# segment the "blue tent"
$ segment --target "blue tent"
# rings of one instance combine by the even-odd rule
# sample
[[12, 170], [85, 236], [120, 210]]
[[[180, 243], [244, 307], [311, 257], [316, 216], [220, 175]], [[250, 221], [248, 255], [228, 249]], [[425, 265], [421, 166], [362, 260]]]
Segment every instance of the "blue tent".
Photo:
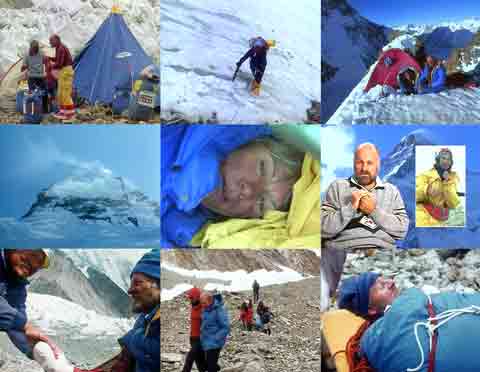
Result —
[[[143, 69], [154, 64], [153, 60], [146, 53], [129, 29], [123, 17], [118, 10], [112, 9], [111, 13], [74, 61], [74, 68], [75, 72], [74, 85], [78, 95], [92, 104], [99, 102], [106, 104], [112, 104], [114, 94], [117, 89], [124, 89], [131, 90], [131, 75], [135, 81]], [[156, 102], [157, 107], [160, 103], [160, 96], [158, 91]], [[159, 66], [154, 66], [155, 73], [159, 74]], [[118, 58], [123, 54], [124, 58]]]

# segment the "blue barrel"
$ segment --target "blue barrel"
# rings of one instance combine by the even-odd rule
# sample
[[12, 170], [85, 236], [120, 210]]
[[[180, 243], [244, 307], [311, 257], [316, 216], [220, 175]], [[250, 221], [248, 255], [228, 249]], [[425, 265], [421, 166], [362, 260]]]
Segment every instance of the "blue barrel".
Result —
[[24, 123], [29, 124], [40, 124], [43, 118], [43, 100], [42, 102], [43, 95], [41, 91], [36, 90], [32, 93], [26, 93], [23, 100], [23, 109]]
[[129, 106], [130, 92], [131, 91], [119, 89], [115, 91], [113, 98], [112, 107], [112, 111], [114, 115], [121, 115], [124, 111], [128, 109]]
[[26, 93], [26, 90], [22, 89], [21, 89], [17, 91], [16, 96], [16, 112], [18, 113], [22, 113], [23, 115], [23, 105], [24, 97]]

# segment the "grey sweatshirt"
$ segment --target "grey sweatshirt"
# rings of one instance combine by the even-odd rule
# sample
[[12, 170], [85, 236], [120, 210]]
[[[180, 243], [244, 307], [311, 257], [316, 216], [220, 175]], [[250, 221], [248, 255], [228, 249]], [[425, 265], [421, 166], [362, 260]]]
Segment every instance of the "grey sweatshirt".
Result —
[[356, 190], [366, 190], [352, 178], [333, 181], [328, 188], [325, 199], [322, 204], [322, 248], [339, 248], [343, 249], [360, 248], [394, 248], [396, 240], [404, 239], [408, 229], [409, 219], [400, 193], [394, 185], [382, 182], [377, 176], [376, 186], [371, 191], [376, 201], [376, 209], [367, 217], [362, 213], [353, 209], [351, 198], [352, 192]]

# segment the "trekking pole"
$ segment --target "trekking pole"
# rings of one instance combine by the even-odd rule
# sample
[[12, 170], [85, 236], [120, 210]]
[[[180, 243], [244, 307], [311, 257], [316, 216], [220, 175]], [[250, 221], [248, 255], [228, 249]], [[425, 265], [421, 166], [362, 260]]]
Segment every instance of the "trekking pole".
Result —
[[240, 68], [240, 67], [238, 64], [237, 67], [232, 78], [232, 82], [235, 80], [237, 75]]

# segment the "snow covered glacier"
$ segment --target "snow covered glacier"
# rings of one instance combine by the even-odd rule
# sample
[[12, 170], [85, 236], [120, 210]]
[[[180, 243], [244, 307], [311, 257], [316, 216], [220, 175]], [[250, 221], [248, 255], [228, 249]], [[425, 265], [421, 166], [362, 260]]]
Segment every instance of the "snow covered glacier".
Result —
[[[301, 122], [306, 118], [306, 109], [310, 107], [311, 100], [320, 100], [320, 1], [264, 0], [260, 1], [242, 0], [228, 2], [221, 0], [161, 0], [161, 17], [162, 115], [166, 116], [173, 112], [177, 112], [193, 121], [211, 117], [215, 111], [220, 122], [229, 123]], [[235, 64], [249, 48], [249, 39], [257, 36], [276, 40], [276, 46], [269, 51], [267, 68], [264, 76], [261, 95], [255, 98], [250, 95], [247, 87], [251, 78], [250, 69], [246, 60], [236, 80], [232, 82]]]

